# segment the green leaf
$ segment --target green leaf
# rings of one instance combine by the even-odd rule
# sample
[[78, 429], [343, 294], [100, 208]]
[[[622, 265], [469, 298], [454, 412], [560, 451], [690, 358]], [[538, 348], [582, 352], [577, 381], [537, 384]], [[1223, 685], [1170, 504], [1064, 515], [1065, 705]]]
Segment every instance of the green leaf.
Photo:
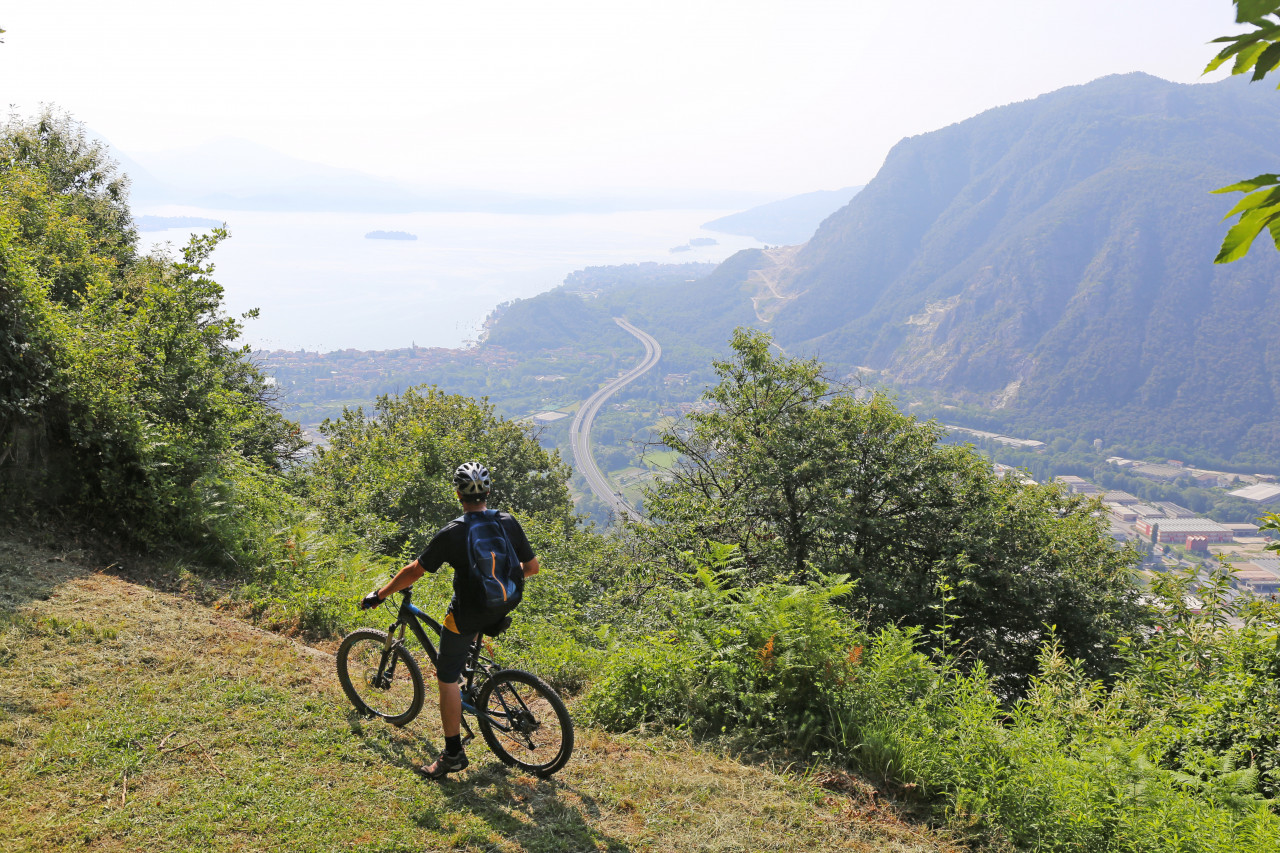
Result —
[[[1239, 53], [1255, 46], [1275, 41], [1280, 38], [1280, 24], [1271, 24], [1249, 32], [1216, 38], [1209, 43], [1214, 44], [1228, 44], [1229, 46], [1221, 50], [1206, 66], [1204, 73], [1208, 73], [1218, 68], [1227, 60]], [[1232, 73], [1241, 73], [1244, 68], [1236, 68]]]
[[1250, 81], [1257, 81], [1261, 79], [1278, 65], [1280, 65], [1280, 41], [1270, 44], [1257, 60], [1255, 64], [1254, 73]]
[[1254, 178], [1210, 191], [1214, 193], [1222, 193], [1239, 191], [1244, 192], [1250, 192], [1265, 187], [1280, 184], [1280, 174], [1262, 174]]
[[1253, 67], [1259, 57], [1270, 45], [1265, 41], [1259, 40], [1238, 52], [1231, 73], [1235, 75], [1244, 73]]
[[1208, 73], [1215, 70], [1238, 53], [1259, 42], [1259, 35], [1255, 32], [1219, 38], [1213, 41], [1218, 42], [1231, 42], [1230, 46], [1220, 51], [1206, 66], [1203, 73]]
[[1276, 13], [1280, 8], [1280, 3], [1275, 0], [1235, 0], [1236, 10], [1236, 23], [1258, 23], [1267, 15]]
[[1236, 204], [1223, 218], [1226, 219], [1249, 210], [1280, 204], [1280, 187], [1274, 187], [1269, 190], [1261, 190], [1247, 195]]
[[1280, 222], [1280, 208], [1264, 208], [1242, 216], [1239, 222], [1229, 230], [1215, 259], [1214, 263], [1229, 263], [1244, 257], [1248, 252], [1254, 240], [1265, 226], [1270, 230], [1270, 225], [1275, 222]]
[[[1268, 223], [1268, 229], [1278, 251], [1280, 251], [1280, 217]], [[1276, 637], [1280, 642], [1280, 634]], [[1280, 550], [1276, 548], [1270, 548], [1273, 550]], [[1272, 543], [1273, 545], [1278, 543]]]

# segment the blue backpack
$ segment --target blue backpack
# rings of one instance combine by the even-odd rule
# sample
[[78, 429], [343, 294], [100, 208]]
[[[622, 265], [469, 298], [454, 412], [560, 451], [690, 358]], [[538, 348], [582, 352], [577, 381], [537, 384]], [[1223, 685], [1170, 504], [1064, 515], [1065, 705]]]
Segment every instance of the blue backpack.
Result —
[[470, 585], [476, 597], [476, 605], [489, 609], [512, 609], [520, 602], [523, 586], [523, 572], [520, 561], [499, 519], [497, 510], [488, 509], [478, 513], [469, 513], [458, 520], [467, 524], [467, 549], [470, 562]]

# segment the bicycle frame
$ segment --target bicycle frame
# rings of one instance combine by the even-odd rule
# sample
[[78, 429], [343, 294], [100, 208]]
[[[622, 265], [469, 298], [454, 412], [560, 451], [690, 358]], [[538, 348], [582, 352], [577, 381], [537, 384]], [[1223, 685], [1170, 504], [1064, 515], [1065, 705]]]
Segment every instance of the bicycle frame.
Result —
[[[438, 637], [443, 629], [441, 624], [412, 603], [412, 587], [401, 591], [402, 597], [396, 620], [387, 630], [387, 653], [394, 645], [403, 643], [404, 629], [407, 626], [422, 645], [433, 665], [438, 665], [438, 651], [421, 625], [424, 621]], [[399, 638], [395, 636], [399, 628]]]
[[[412, 603], [412, 586], [400, 592], [402, 596], [396, 620], [387, 630], [387, 640], [379, 667], [380, 674], [386, 671], [389, 663], [391, 668], [388, 677], [394, 672], [396, 657], [391, 650], [404, 644], [404, 630], [407, 626], [425, 650], [433, 666], [438, 666], [439, 653], [422, 623], [426, 624], [438, 637], [444, 629], [440, 623]], [[478, 634], [463, 670], [464, 681], [460, 689], [462, 696], [462, 710], [484, 720], [495, 729], [507, 733], [515, 731], [513, 709], [506, 707], [506, 698], [498, 697], [504, 708], [504, 718], [496, 718], [475, 706], [473, 700], [479, 688], [488, 677], [496, 661], [482, 661], [480, 655], [484, 644], [482, 632]], [[464, 744], [475, 738], [465, 717], [460, 721], [465, 733]], [[517, 697], [524, 712], [529, 711], [522, 701]], [[476, 684], [477, 673], [482, 677]]]

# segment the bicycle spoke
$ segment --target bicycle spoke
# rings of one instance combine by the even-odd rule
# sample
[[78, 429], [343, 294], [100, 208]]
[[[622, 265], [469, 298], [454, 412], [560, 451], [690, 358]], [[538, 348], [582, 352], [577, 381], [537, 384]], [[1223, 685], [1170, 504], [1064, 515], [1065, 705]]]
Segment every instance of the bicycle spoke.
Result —
[[571, 754], [573, 741], [572, 723], [562, 702], [549, 687], [534, 676], [518, 671], [507, 670], [495, 674], [482, 690], [481, 731], [490, 747], [505, 762], [514, 764], [546, 776], [562, 767]]
[[415, 717], [422, 706], [425, 691], [420, 672], [404, 648], [397, 645], [388, 650], [383, 632], [362, 629], [349, 636], [340, 649], [338, 660], [340, 682], [348, 696], [358, 709], [401, 725]]

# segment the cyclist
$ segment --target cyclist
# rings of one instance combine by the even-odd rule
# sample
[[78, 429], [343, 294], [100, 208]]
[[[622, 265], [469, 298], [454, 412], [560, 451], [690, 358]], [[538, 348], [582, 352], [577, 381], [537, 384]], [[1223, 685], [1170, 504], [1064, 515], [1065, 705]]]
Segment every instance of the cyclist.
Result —
[[[427, 572], [435, 572], [446, 562], [454, 569], [454, 594], [444, 621], [441, 635], [437, 670], [442, 728], [445, 736], [445, 750], [424, 772], [429, 778], [439, 779], [468, 767], [468, 760], [461, 744], [461, 698], [459, 684], [466, 658], [479, 632], [502, 621], [513, 607], [495, 609], [475, 606], [460, 581], [469, 569], [468, 536], [468, 516], [486, 511], [491, 484], [490, 472], [478, 462], [467, 462], [456, 468], [453, 480], [465, 514], [439, 530], [418, 558], [405, 566], [383, 587], [368, 593], [360, 603], [362, 610], [375, 607], [391, 594], [408, 588]], [[498, 519], [520, 562], [523, 576], [518, 582], [539, 572], [539, 562], [519, 522], [508, 513], [498, 513]]]

